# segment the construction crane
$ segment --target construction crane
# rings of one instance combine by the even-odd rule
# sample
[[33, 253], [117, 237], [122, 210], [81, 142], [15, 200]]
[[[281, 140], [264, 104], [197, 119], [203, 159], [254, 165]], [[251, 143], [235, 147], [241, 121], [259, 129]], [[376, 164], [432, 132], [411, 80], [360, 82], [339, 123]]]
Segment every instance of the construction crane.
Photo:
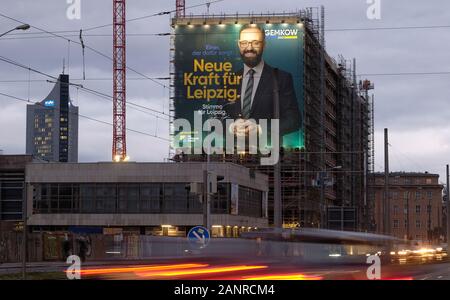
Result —
[[126, 0], [113, 0], [113, 132], [112, 155], [113, 162], [123, 162], [128, 160], [126, 145], [126, 4]]
[[[113, 0], [113, 130], [112, 153], [112, 160], [115, 162], [121, 162], [128, 161], [126, 142], [126, 0]], [[185, 0], [176, 0], [176, 17], [185, 17]]]

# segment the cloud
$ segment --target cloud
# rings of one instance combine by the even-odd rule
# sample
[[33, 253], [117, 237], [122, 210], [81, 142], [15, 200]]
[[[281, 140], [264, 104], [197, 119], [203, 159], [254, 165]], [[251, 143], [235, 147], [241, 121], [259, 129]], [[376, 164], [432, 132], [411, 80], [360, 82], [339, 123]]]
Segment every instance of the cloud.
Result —
[[[377, 165], [383, 164], [382, 128], [388, 127], [391, 134], [390, 142], [412, 160], [404, 159], [401, 166], [392, 161], [394, 168], [416, 171], [417, 167], [412, 161], [420, 162], [424, 168], [438, 172], [450, 154], [448, 134], [448, 123], [450, 112], [447, 108], [448, 82], [449, 76], [374, 76], [370, 78], [375, 84], [375, 116]], [[450, 62], [447, 58], [450, 44], [448, 28], [438, 29], [353, 31], [326, 31], [327, 51], [334, 57], [341, 53], [348, 59], [357, 58], [357, 73], [381, 73], [450, 71]], [[392, 1], [382, 0], [381, 20], [370, 21], [366, 16], [367, 4], [365, 0], [324, 0], [320, 3], [326, 7], [326, 29], [435, 25], [447, 25], [450, 18], [450, 3], [445, 0], [435, 0], [432, 4], [425, 1]], [[81, 20], [70, 20], [66, 18], [67, 2], [58, 0], [16, 0], [3, 2], [0, 12], [46, 30], [57, 31], [70, 30], [74, 41], [78, 41], [78, 30], [112, 23], [112, 5], [110, 0], [82, 1]], [[13, 59], [55, 76], [61, 72], [64, 58], [73, 79], [82, 77], [82, 59], [80, 46], [57, 38], [9, 40], [5, 38], [0, 39], [0, 55]], [[150, 77], [167, 77], [169, 73], [170, 45], [168, 37], [136, 37], [128, 36], [127, 61], [129, 66]], [[45, 82], [46, 78], [0, 62], [0, 91], [20, 97], [40, 100], [48, 94], [53, 84]], [[0, 128], [9, 128], [0, 130], [0, 146], [8, 153], [24, 151], [25, 137], [25, 105], [0, 97]], [[80, 119], [80, 161], [109, 161], [111, 154], [111, 127]], [[210, 14], [229, 13], [292, 12], [300, 8], [320, 5], [316, 0], [296, 1], [289, 0], [267, 1], [248, 1], [226, 0], [211, 5]], [[148, 80], [131, 80], [142, 77], [130, 71], [128, 75], [128, 100], [168, 113], [168, 90]], [[128, 133], [128, 148], [133, 158], [145, 161], [161, 161], [168, 157], [167, 144], [151, 137], [134, 133]], [[111, 122], [112, 102], [71, 87], [71, 96], [80, 107], [80, 113]], [[152, 0], [135, 0], [127, 4], [127, 15], [129, 19], [153, 14], [174, 9], [174, 1]], [[155, 33], [170, 32], [170, 16], [164, 15], [127, 23], [128, 33]], [[112, 61], [86, 49], [86, 78], [112, 78]], [[111, 57], [112, 43], [111, 37], [88, 36], [94, 34], [112, 34], [111, 25], [103, 28], [84, 32], [85, 43]], [[127, 121], [130, 128], [153, 134], [156, 129], [155, 117], [129, 108]], [[112, 80], [87, 80], [75, 82], [107, 94], [112, 94]], [[158, 120], [158, 135], [168, 135], [168, 123]], [[15, 22], [0, 17], [1, 30], [17, 26]], [[17, 32], [8, 37], [26, 37], [37, 31], [32, 29], [27, 32]], [[186, 13], [205, 14], [205, 6], [192, 9], [188, 9]], [[204, 3], [204, 1], [187, 1], [187, 6]], [[26, 81], [14, 83], [1, 81], [18, 79]], [[26, 82], [29, 76], [33, 80], [44, 80]]]

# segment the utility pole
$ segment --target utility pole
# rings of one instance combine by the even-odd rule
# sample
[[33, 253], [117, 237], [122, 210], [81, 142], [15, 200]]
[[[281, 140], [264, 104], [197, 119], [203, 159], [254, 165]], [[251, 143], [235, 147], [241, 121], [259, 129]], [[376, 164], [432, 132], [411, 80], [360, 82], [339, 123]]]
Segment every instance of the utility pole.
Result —
[[26, 271], [27, 251], [27, 210], [28, 194], [27, 183], [24, 183], [23, 198], [24, 199], [23, 204], [22, 212], [23, 216], [22, 215], [23, 223], [23, 232], [22, 251], [22, 279], [26, 281]]
[[[276, 151], [280, 152], [278, 160], [274, 166], [273, 170], [274, 186], [274, 224], [275, 228], [281, 228], [282, 230], [283, 224], [282, 213], [281, 176], [281, 162], [282, 158], [280, 149], [275, 149], [272, 146], [272, 151]], [[274, 82], [273, 95], [273, 99], [274, 119], [280, 119], [279, 94], [278, 73], [278, 69], [275, 69], [273, 78]], [[282, 146], [283, 138], [281, 134], [279, 134], [279, 145]]]
[[210, 214], [209, 195], [210, 190], [209, 183], [210, 185], [208, 167], [206, 164], [206, 168], [203, 172], [203, 183], [204, 181], [203, 188], [202, 204], [203, 208], [203, 226], [209, 230], [209, 212]]
[[212, 192], [211, 182], [210, 165], [211, 144], [209, 142], [208, 146], [206, 156], [207, 154], [206, 168], [205, 166], [204, 175], [203, 202], [203, 223], [204, 227], [210, 230], [211, 225], [210, 222], [211, 222], [210, 217], [210, 195]]
[[389, 169], [388, 138], [388, 130], [386, 127], [384, 130], [384, 145], [385, 149], [384, 153], [385, 159], [385, 175], [384, 186], [383, 209], [383, 214], [384, 218], [383, 231], [384, 234], [390, 235], [391, 228], [390, 227], [390, 212], [389, 189]]
[[[363, 192], [364, 197], [363, 204], [363, 209], [364, 222], [364, 226], [360, 226], [360, 229], [362, 229], [366, 232], [369, 232], [369, 223], [368, 202], [368, 173], [367, 162], [368, 164], [367, 156], [368, 156], [366, 151], [364, 151], [364, 180], [363, 184], [364, 188], [364, 194]], [[361, 211], [360, 207], [358, 207], [358, 210]]]
[[447, 197], [446, 201], [447, 213], [447, 253], [449, 253], [450, 239], [450, 209], [449, 188], [449, 175], [450, 177], [449, 170], [449, 166], [447, 163], [446, 170], [446, 187]]

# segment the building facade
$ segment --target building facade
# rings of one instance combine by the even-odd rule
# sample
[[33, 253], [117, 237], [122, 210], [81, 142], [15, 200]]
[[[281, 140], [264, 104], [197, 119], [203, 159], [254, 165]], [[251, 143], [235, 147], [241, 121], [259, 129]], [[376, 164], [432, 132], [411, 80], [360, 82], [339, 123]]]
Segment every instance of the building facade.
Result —
[[69, 91], [69, 75], [60, 74], [58, 80], [49, 95], [41, 102], [27, 106], [26, 145], [26, 153], [40, 159], [51, 162], [78, 162], [78, 107], [74, 106], [70, 100]]
[[[26, 174], [29, 225], [34, 230], [44, 230], [61, 231], [82, 227], [98, 228], [99, 232], [116, 228], [132, 230], [142, 234], [185, 236], [191, 227], [203, 224], [203, 209], [201, 197], [189, 190], [191, 183], [203, 184], [203, 172], [207, 167], [205, 163], [131, 163], [66, 163], [35, 163], [27, 165]], [[213, 236], [237, 236], [241, 232], [260, 227], [267, 227], [267, 176], [253, 172], [241, 166], [227, 163], [211, 163], [209, 168], [214, 169], [216, 175], [224, 176], [223, 180], [218, 182], [217, 193], [211, 196], [211, 212], [210, 220]]]
[[[439, 175], [426, 173], [408, 173], [396, 172], [389, 175], [388, 191], [389, 199], [385, 203], [385, 181], [384, 174], [380, 173], [375, 173], [371, 182], [370, 181], [375, 201], [375, 211], [376, 229], [378, 233], [385, 233], [406, 240], [415, 240], [421, 243], [428, 243], [439, 242], [444, 235], [444, 227], [442, 219], [443, 209], [443, 185], [439, 183]], [[389, 213], [387, 218], [385, 218], [386, 214], [387, 205], [389, 205]]]
[[22, 221], [23, 217], [23, 203], [26, 194], [25, 185], [25, 166], [33, 160], [32, 156], [28, 155], [0, 155], [0, 222], [6, 221], [9, 222], [13, 222]]

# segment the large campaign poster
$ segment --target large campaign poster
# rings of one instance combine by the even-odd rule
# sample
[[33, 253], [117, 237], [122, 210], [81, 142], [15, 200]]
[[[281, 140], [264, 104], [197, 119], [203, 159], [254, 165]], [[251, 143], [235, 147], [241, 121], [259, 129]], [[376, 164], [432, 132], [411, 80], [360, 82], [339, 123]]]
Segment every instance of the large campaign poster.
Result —
[[[274, 87], [278, 85], [279, 111], [280, 109], [279, 123], [282, 146], [287, 149], [304, 147], [303, 113], [304, 109], [304, 73], [304, 32], [302, 24], [233, 24], [199, 25], [175, 25], [175, 86], [174, 101], [175, 119], [187, 119], [190, 124], [190, 130], [175, 128], [173, 144], [175, 148], [188, 146], [195, 147], [201, 146], [205, 133], [195, 125], [195, 118], [201, 115], [203, 122], [207, 119], [214, 118], [224, 122], [228, 119], [269, 119], [274, 119]], [[225, 131], [229, 129], [224, 124]], [[277, 81], [273, 79], [276, 75]]]

